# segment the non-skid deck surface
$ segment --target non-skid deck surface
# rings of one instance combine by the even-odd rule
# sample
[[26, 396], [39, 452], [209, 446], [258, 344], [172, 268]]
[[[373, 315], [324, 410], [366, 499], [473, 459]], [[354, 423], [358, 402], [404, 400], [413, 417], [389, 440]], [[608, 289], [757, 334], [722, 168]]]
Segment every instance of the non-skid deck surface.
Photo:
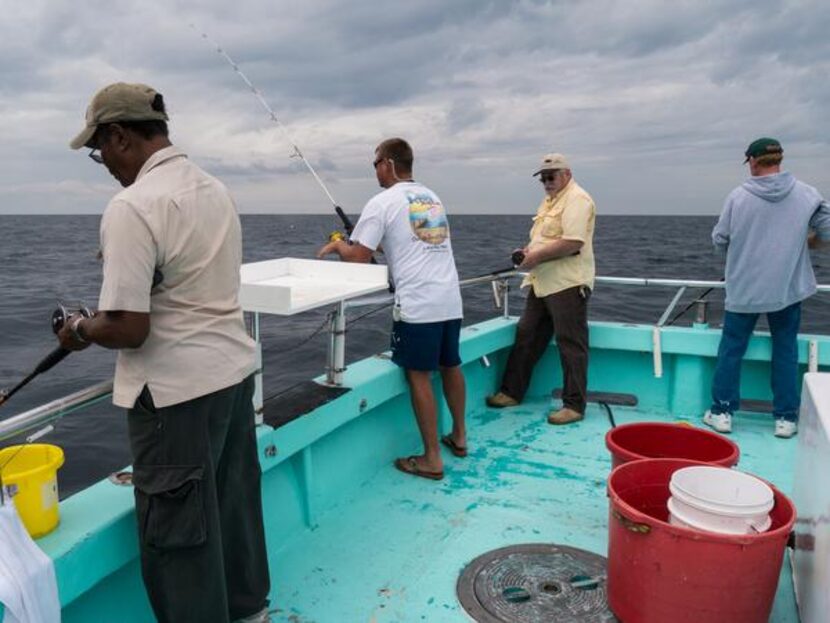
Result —
[[[546, 424], [548, 401], [532, 401], [506, 410], [479, 409], [469, 416], [471, 454], [467, 459], [457, 459], [445, 452], [445, 480], [438, 483], [403, 475], [390, 466], [357, 487], [349, 498], [319, 518], [319, 527], [286, 545], [272, 562], [274, 621], [292, 623], [444, 623], [469, 620], [455, 597], [456, 581], [465, 564], [480, 554], [505, 545], [534, 542], [553, 542], [607, 555], [607, 512], [606, 480], [611, 462], [603, 441], [609, 425], [605, 412], [595, 405], [589, 406], [585, 421], [560, 428]], [[736, 416], [733, 439], [741, 448], [740, 468], [770, 480], [790, 494], [796, 441], [773, 439], [771, 416]], [[797, 619], [789, 574], [785, 564], [771, 621], [775, 623], [795, 623]], [[617, 424], [661, 418], [626, 408], [614, 408]]]

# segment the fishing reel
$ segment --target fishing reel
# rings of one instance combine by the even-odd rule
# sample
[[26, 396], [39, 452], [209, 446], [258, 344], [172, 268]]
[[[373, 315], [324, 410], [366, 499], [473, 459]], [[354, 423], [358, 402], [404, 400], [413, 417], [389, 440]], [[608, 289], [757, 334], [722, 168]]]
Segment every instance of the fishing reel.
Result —
[[80, 314], [86, 318], [90, 318], [94, 315], [89, 308], [82, 304], [81, 303], [77, 309], [72, 309], [60, 303], [58, 306], [53, 312], [51, 318], [52, 331], [57, 335], [63, 327], [71, 315]]
[[525, 256], [524, 252], [520, 249], [516, 249], [511, 255], [511, 260], [514, 268], [520, 266], [524, 262]]
[[344, 232], [336, 230], [330, 233], [328, 238], [329, 242], [343, 241], [348, 242], [348, 238]]

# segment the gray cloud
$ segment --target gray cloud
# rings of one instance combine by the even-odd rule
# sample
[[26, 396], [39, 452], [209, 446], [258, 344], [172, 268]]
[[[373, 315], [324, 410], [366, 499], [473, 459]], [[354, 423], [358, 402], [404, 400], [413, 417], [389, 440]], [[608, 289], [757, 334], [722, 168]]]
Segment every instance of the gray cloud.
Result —
[[340, 201], [356, 210], [376, 188], [370, 164], [374, 146], [386, 135], [406, 135], [415, 146], [419, 177], [432, 184], [456, 210], [482, 212], [533, 211], [540, 191], [527, 176], [541, 154], [556, 148], [571, 156], [577, 177], [597, 196], [600, 212], [717, 213], [724, 194], [745, 175], [739, 153], [757, 135], [774, 134], [784, 142], [789, 168], [830, 195], [830, 171], [825, 162], [830, 146], [825, 104], [830, 96], [830, 6], [819, 0], [614, 1], [472, 0], [417, 0], [392, 7], [365, 0], [266, 1], [113, 3], [98, 0], [82, 3], [34, 0], [5, 7], [0, 39], [3, 66], [0, 93], [0, 211], [100, 211], [115, 186], [103, 170], [65, 146], [82, 123], [84, 109], [93, 91], [114, 80], [147, 81], [166, 94], [173, 138], [211, 172], [227, 179], [245, 212], [326, 210], [318, 189], [280, 131], [213, 46], [199, 35], [204, 30], [228, 51], [251, 78]]

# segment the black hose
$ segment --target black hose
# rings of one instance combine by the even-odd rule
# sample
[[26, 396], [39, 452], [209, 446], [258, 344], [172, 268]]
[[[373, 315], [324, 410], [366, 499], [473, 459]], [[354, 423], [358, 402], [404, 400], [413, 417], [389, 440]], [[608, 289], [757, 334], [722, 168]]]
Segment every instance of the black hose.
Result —
[[612, 428], [616, 428], [616, 423], [614, 418], [613, 413], [610, 407], [607, 403], [603, 401], [599, 401], [598, 404], [603, 407], [606, 411], [608, 418]]

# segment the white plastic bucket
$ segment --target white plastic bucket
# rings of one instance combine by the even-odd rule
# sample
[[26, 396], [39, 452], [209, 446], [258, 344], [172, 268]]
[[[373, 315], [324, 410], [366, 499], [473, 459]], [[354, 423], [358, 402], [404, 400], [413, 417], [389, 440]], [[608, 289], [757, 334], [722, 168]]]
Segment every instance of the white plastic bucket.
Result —
[[713, 466], [694, 466], [675, 471], [670, 482], [671, 497], [668, 503], [671, 523], [705, 531], [736, 535], [763, 532], [770, 528], [769, 513], [774, 504], [773, 492], [763, 481], [751, 475], [732, 469]]

